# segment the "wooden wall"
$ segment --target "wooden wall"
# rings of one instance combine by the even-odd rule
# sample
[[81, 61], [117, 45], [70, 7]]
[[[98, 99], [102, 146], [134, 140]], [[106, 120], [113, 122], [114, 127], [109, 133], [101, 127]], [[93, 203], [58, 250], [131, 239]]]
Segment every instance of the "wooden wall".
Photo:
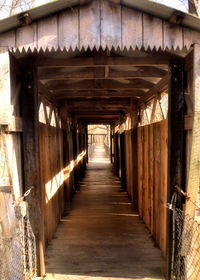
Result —
[[51, 239], [59, 221], [64, 210], [64, 186], [63, 153], [63, 138], [62, 129], [45, 124], [40, 124], [39, 128], [40, 142], [40, 153], [41, 175], [41, 180], [43, 208], [44, 213], [45, 233], [45, 241], [46, 245]]
[[56, 108], [44, 98], [40, 99], [39, 114], [39, 132], [40, 154], [41, 186], [42, 204], [44, 216], [44, 237], [46, 246], [50, 242], [56, 229], [58, 223], [64, 211], [70, 211], [71, 207], [71, 200], [80, 178], [84, 175], [84, 171], [86, 167], [86, 136], [84, 127], [80, 125], [77, 130], [77, 126], [72, 124], [66, 108], [62, 108], [62, 116], [65, 120], [61, 119]]
[[164, 254], [166, 256], [166, 236], [167, 214], [167, 210], [166, 206], [167, 202], [167, 167], [168, 157], [167, 153], [168, 143], [168, 120], [163, 120], [163, 121], [151, 124], [146, 126], [138, 127], [137, 131], [138, 161], [138, 206], [139, 214], [142, 218], [159, 246]]
[[199, 43], [200, 39], [200, 33], [191, 30], [155, 17], [149, 15], [113, 2], [105, 0], [96, 0], [87, 5], [65, 10], [49, 17], [41, 19], [29, 25], [8, 32], [0, 35], [0, 46], [12, 48], [17, 48], [20, 50], [36, 49], [51, 50], [53, 47], [56, 51], [57, 48], [76, 49], [88, 48], [88, 46], [92, 49], [95, 47], [110, 48], [136, 48], [140, 49], [141, 47], [153, 49], [155, 48], [165, 50], [166, 48], [181, 49], [185, 47], [189, 49], [192, 43]]
[[137, 167], [138, 163], [137, 162], [137, 128], [133, 129], [127, 130], [125, 132], [125, 155], [126, 175], [126, 187], [129, 197], [133, 203], [133, 207], [137, 209], [138, 205], [138, 180]]

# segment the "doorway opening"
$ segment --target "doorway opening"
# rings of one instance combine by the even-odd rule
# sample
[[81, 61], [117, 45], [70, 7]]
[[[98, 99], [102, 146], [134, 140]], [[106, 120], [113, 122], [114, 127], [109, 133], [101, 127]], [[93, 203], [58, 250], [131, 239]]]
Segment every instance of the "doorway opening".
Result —
[[111, 162], [111, 126], [108, 124], [90, 124], [92, 125], [88, 125], [87, 130], [88, 128], [88, 162], [91, 163], [97, 163], [110, 164]]

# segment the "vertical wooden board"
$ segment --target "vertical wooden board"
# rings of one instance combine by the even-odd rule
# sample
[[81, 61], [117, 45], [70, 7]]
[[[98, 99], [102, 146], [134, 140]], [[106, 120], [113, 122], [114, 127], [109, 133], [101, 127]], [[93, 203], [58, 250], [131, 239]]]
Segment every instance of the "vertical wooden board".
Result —
[[167, 137], [168, 131], [168, 121], [164, 119], [161, 123], [161, 183], [160, 200], [161, 204], [160, 211], [161, 215], [160, 224], [160, 246], [162, 250], [164, 255], [166, 256], [166, 241], [167, 235], [166, 237], [167, 231], [166, 233], [167, 227], [167, 210], [166, 206], [167, 204], [167, 176], [168, 172], [167, 168], [168, 164], [168, 151], [167, 153], [168, 145]]
[[162, 39], [162, 20], [158, 18], [145, 14], [143, 14], [143, 45], [145, 48], [146, 50], [149, 46], [151, 50], [155, 47], [156, 49], [161, 48], [162, 48], [163, 44]]
[[138, 156], [138, 208], [140, 217], [143, 217], [143, 206], [142, 208], [143, 202], [143, 127], [138, 127], [137, 132], [137, 138]]
[[130, 129], [129, 134], [129, 154], [130, 170], [130, 183], [131, 199], [132, 203], [134, 200], [134, 190], [133, 185], [134, 181], [133, 174], [133, 154], [132, 139], [132, 132]]
[[101, 45], [104, 50], [107, 46], [110, 50], [110, 48], [115, 47], [113, 48], [121, 47], [121, 6], [117, 4], [115, 4], [105, 0], [102, 0], [101, 3]]
[[15, 30], [14, 32], [13, 30], [2, 34], [0, 34], [0, 47], [11, 48], [15, 48]]
[[45, 51], [47, 49], [51, 50], [52, 48], [57, 49], [58, 45], [58, 35], [57, 30], [58, 32], [58, 27], [57, 16], [52, 16], [54, 17], [51, 17], [38, 21], [38, 29], [37, 27], [38, 32], [37, 36], [38, 40], [38, 49], [42, 48]]
[[131, 156], [132, 160], [132, 167], [133, 185], [133, 198], [134, 206], [137, 210], [138, 208], [138, 187], [139, 183], [138, 176], [138, 171], [139, 167], [138, 162], [138, 155], [139, 155], [137, 139], [138, 139], [137, 132], [138, 131], [136, 127], [135, 129], [132, 130], [131, 135], [131, 140], [132, 152]]
[[191, 48], [192, 44], [199, 44], [200, 42], [200, 33], [196, 31], [186, 28], [183, 28], [183, 37], [184, 43], [183, 41], [183, 46], [187, 48], [188, 51]]
[[149, 184], [149, 163], [148, 152], [149, 148], [148, 133], [148, 126], [144, 126], [144, 131], [143, 150], [143, 164], [144, 168], [143, 179], [143, 184], [144, 200], [143, 206], [144, 216], [144, 220], [148, 228], [150, 228], [149, 221]]
[[159, 245], [160, 239], [160, 178], [161, 180], [160, 173], [160, 149], [161, 151], [160, 144], [160, 123], [155, 123], [154, 126], [154, 149], [155, 167], [154, 174], [155, 178], [154, 183], [155, 181], [155, 198], [154, 196], [155, 201], [154, 206], [155, 214], [154, 223], [155, 227], [154, 232], [156, 241], [159, 246], [160, 244]]
[[80, 9], [80, 48], [85, 47], [85, 50], [89, 46], [92, 50], [95, 46], [97, 49], [100, 47], [100, 2], [98, 1], [93, 1], [93, 2], [86, 6], [82, 6]]
[[25, 50], [28, 50], [29, 47], [32, 50], [37, 47], [36, 25], [36, 23], [33, 23], [33, 24], [22, 27], [17, 29], [16, 32], [16, 48], [20, 48], [18, 49], [22, 50], [22, 48], [25, 48]]
[[154, 154], [153, 145], [154, 141], [153, 136], [153, 124], [149, 125], [149, 187], [150, 211], [150, 228], [152, 236], [153, 234], [153, 230], [154, 222], [153, 224], [154, 218], [154, 191], [153, 193], [154, 185]]
[[136, 47], [140, 49], [142, 45], [142, 13], [139, 12], [129, 8], [123, 7], [122, 8], [122, 48], [125, 48], [125, 46], [128, 50], [131, 46], [134, 50]]
[[182, 27], [181, 27], [177, 25], [168, 23], [169, 22], [164, 21], [163, 27], [164, 29], [164, 49], [168, 48], [170, 49], [172, 48], [176, 50], [177, 48], [182, 49], [183, 47], [183, 31]]
[[58, 30], [59, 46], [62, 50], [62, 48], [66, 48], [68, 50], [71, 46], [72, 50], [75, 50], [76, 47], [79, 47], [79, 12], [77, 8], [74, 8], [70, 10], [67, 10], [59, 14], [58, 23]]

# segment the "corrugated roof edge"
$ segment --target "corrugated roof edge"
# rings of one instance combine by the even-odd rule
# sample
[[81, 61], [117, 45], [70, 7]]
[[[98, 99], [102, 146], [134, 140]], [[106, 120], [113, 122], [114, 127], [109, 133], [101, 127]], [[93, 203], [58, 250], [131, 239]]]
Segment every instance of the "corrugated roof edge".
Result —
[[[17, 14], [7, 18], [0, 20], [0, 34], [10, 30], [15, 29], [23, 25], [19, 19], [22, 14], [28, 13], [32, 21], [35, 21], [60, 11], [67, 8], [88, 3], [94, 0], [56, 0], [54, 1], [35, 8], [22, 12], [24, 13]], [[180, 11], [162, 4], [148, 0], [107, 0], [115, 3], [120, 3], [120, 4], [137, 10], [160, 18], [165, 20], [169, 20], [174, 13], [180, 13]], [[188, 13], [181, 12], [183, 16], [181, 23], [181, 25], [195, 30], [200, 31], [200, 18], [196, 16], [192, 15]]]

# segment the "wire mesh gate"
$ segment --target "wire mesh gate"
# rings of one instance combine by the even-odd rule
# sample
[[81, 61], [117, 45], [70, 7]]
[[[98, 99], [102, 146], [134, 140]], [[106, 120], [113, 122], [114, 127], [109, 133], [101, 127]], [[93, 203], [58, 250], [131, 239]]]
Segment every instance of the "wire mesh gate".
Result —
[[22, 211], [20, 206], [15, 206], [16, 220], [16, 225], [13, 231], [11, 236], [0, 236], [0, 280], [28, 280], [33, 278], [36, 274], [36, 254], [35, 237], [32, 231], [29, 219], [29, 214], [27, 208]]
[[176, 208], [172, 209], [173, 213], [173, 249], [171, 279], [176, 280], [195, 280], [200, 279], [200, 226], [194, 218], [184, 214], [182, 210]]

